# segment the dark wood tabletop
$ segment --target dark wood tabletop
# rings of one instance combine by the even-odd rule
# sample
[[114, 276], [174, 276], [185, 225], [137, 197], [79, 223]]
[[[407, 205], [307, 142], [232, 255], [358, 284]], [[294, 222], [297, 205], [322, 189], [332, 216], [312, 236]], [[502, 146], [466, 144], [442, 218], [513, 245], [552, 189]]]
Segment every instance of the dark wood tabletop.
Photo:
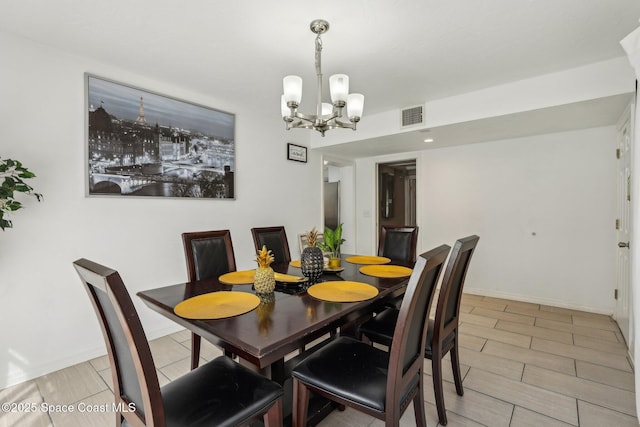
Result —
[[[368, 276], [359, 272], [360, 265], [351, 264], [343, 260], [349, 255], [343, 255], [342, 265], [344, 271], [336, 273], [324, 273], [319, 281], [349, 280], [370, 284], [379, 289], [379, 294], [371, 300], [351, 303], [340, 303], [321, 301], [307, 294], [304, 288], [293, 284], [279, 284], [272, 301], [263, 301], [256, 309], [238, 316], [215, 320], [193, 320], [182, 318], [174, 313], [174, 307], [179, 303], [194, 296], [222, 290], [255, 293], [251, 285], [225, 285], [214, 279], [176, 284], [138, 292], [138, 296], [152, 309], [217, 345], [232, 352], [268, 375], [275, 376], [268, 370], [274, 365], [282, 364], [286, 355], [293, 352], [328, 332], [340, 328], [348, 331], [348, 326], [367, 316], [390, 299], [402, 294], [409, 278], [379, 278]], [[287, 265], [273, 265], [274, 271], [302, 276], [301, 269]]]

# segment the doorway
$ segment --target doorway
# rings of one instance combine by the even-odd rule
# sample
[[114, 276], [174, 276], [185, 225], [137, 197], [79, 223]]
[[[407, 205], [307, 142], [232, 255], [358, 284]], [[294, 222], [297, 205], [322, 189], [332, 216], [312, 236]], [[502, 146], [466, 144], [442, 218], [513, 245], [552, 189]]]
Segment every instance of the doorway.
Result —
[[615, 294], [616, 304], [614, 317], [626, 342], [630, 352], [633, 352], [633, 344], [630, 333], [631, 289], [630, 272], [631, 268], [630, 255], [631, 217], [632, 213], [631, 188], [632, 177], [631, 160], [632, 145], [631, 128], [631, 108], [628, 108], [619, 123], [617, 134], [618, 141], [617, 146], [618, 170], [617, 215], [616, 225], [618, 245], [617, 252], [617, 273]]
[[378, 195], [378, 231], [382, 225], [395, 226], [415, 226], [417, 221], [416, 216], [416, 187], [417, 183], [416, 176], [416, 159], [409, 159], [409, 160], [380, 163], [377, 165]]

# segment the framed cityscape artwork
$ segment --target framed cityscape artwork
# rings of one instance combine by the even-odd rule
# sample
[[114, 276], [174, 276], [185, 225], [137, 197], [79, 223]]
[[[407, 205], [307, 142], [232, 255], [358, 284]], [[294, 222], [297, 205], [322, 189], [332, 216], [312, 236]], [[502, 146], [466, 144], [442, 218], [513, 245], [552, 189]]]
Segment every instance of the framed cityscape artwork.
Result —
[[235, 151], [235, 115], [230, 113], [180, 100], [91, 75], [86, 74], [86, 101], [87, 195], [136, 197], [134, 196], [234, 199]]

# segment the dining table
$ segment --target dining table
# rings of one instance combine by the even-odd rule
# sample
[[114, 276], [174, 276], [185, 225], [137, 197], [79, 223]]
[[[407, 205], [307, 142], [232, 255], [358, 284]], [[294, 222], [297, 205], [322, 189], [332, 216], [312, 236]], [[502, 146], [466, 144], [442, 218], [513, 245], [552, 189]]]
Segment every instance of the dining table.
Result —
[[[380, 277], [362, 272], [364, 265], [358, 260], [376, 257], [356, 256], [341, 253], [341, 267], [324, 271], [322, 275], [312, 283], [305, 281], [301, 270], [295, 262], [271, 266], [276, 273], [301, 277], [300, 281], [283, 283], [277, 281], [275, 292], [267, 295], [258, 294], [260, 301], [256, 308], [239, 315], [215, 319], [193, 319], [176, 314], [176, 306], [195, 297], [207, 295], [218, 292], [242, 292], [257, 295], [251, 283], [239, 284], [229, 284], [217, 278], [161, 286], [136, 293], [148, 307], [237, 357], [240, 363], [284, 385], [290, 378], [291, 365], [304, 354], [303, 350], [312, 351], [307, 346], [322, 337], [333, 334], [337, 331], [342, 335], [357, 336], [357, 326], [391, 301], [403, 294], [409, 279], [409, 274], [399, 277]], [[313, 286], [319, 284], [333, 285], [339, 287], [343, 282], [345, 286], [355, 283], [373, 286], [377, 292], [360, 301], [346, 302], [327, 301], [313, 296]], [[400, 268], [412, 268], [410, 264], [392, 262]], [[285, 398], [285, 415], [287, 411]]]

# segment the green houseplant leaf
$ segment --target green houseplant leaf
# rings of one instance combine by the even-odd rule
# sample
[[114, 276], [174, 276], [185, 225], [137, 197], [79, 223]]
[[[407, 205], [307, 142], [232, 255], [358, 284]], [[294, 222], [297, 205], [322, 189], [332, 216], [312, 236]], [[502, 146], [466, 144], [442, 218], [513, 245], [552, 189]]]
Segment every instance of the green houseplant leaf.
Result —
[[24, 181], [24, 179], [34, 178], [36, 175], [23, 166], [21, 162], [10, 159], [0, 159], [0, 180], [2, 181], [0, 185], [0, 229], [4, 230], [13, 227], [12, 221], [4, 216], [9, 212], [13, 212], [22, 208], [22, 203], [15, 199], [16, 193], [23, 193], [29, 195], [35, 196], [38, 201], [42, 201], [42, 195], [35, 192], [33, 188]]
[[323, 251], [331, 253], [331, 256], [335, 258], [339, 257], [341, 244], [346, 241], [342, 237], [342, 228], [343, 224], [341, 222], [334, 231], [330, 227], [325, 227], [324, 232], [324, 242], [318, 242], [317, 246], [318, 245]]

